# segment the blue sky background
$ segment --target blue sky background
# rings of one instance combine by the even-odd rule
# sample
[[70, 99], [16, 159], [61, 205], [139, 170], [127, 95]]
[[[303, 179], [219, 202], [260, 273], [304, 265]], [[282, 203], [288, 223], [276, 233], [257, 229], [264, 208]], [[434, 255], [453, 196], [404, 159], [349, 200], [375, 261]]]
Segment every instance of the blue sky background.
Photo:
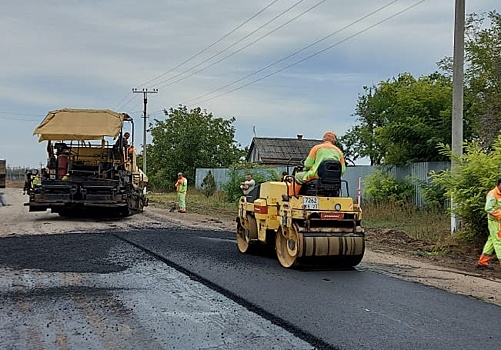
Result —
[[[246, 1], [224, 0], [156, 0], [142, 1], [120, 0], [97, 1], [57, 0], [2, 1], [0, 17], [0, 158], [6, 158], [9, 166], [35, 166], [46, 160], [45, 144], [39, 144], [32, 132], [50, 110], [65, 108], [86, 108], [109, 109], [130, 114], [136, 122], [136, 147], [142, 143], [142, 94], [132, 94], [132, 88], [158, 88], [159, 93], [148, 95], [148, 115], [151, 121], [163, 117], [162, 110], [184, 104], [191, 108], [199, 106], [219, 117], [235, 117], [236, 139], [243, 146], [249, 145], [255, 132], [258, 137], [295, 137], [299, 132], [307, 138], [319, 138], [327, 128], [342, 136], [356, 121], [354, 112], [358, 96], [364, 88], [407, 71], [417, 77], [435, 72], [437, 61], [453, 53], [454, 0], [402, 0], [398, 1], [354, 0], [262, 0]], [[499, 0], [466, 0], [466, 13], [500, 10]], [[282, 59], [279, 63], [213, 94], [208, 93], [240, 79]], [[280, 70], [284, 71], [230, 93], [228, 91]], [[327, 39], [289, 58], [283, 58], [329, 35]], [[270, 4], [268, 8], [214, 45], [210, 46]], [[330, 46], [333, 47], [313, 57], [308, 57]], [[178, 65], [207, 49], [183, 65]], [[228, 55], [232, 56], [208, 67]], [[288, 69], [283, 68], [305, 59]], [[360, 19], [375, 11], [374, 15]]]

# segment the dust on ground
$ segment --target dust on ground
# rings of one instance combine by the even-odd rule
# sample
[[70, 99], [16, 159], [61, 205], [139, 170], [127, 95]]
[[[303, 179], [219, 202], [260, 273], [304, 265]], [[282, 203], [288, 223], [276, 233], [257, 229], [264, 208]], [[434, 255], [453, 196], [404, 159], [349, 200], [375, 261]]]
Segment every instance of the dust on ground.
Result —
[[[425, 251], [422, 242], [413, 239], [400, 232], [389, 230], [367, 230], [367, 248], [362, 262], [356, 269], [376, 272], [398, 278], [431, 286], [451, 292], [468, 296], [501, 306], [501, 270], [497, 265], [494, 271], [479, 271], [474, 268], [477, 256], [435, 256], [427, 254], [418, 255], [420, 251]], [[28, 212], [27, 206], [22, 205], [29, 199], [20, 188], [7, 188], [2, 190], [8, 206], [0, 207], [0, 237], [27, 235], [44, 235], [91, 230], [121, 230], [147, 228], [173, 225], [193, 228], [230, 231], [235, 231], [235, 220], [217, 219], [202, 214], [171, 212], [167, 209], [156, 208], [152, 206], [147, 207], [143, 213], [119, 220], [83, 218], [75, 219], [61, 217], [48, 212]]]

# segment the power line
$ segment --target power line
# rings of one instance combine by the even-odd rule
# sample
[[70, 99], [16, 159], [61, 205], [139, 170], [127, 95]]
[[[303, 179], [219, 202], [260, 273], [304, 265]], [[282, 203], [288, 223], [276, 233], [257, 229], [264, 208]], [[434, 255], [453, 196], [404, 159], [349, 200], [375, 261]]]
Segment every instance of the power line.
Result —
[[[0, 114], [10, 115], [8, 116], [0, 116], [0, 120], [10, 120], [25, 121], [36, 122], [40, 121], [39, 117], [32, 114], [26, 113], [13, 112], [5, 111], [0, 111]], [[12, 115], [19, 116], [33, 117], [37, 117], [39, 119], [29, 119], [12, 117]]]
[[[323, 3], [328, 0], [321, 0], [321, 1], [302, 12], [274, 29], [258, 38], [249, 43], [237, 50], [210, 64], [204, 67], [176, 80], [166, 84], [162, 84], [161, 87], [169, 86], [176, 83], [186, 79], [196, 74], [217, 64], [229, 58], [242, 51], [248, 47], [270, 35], [280, 29], [287, 25], [298, 18], [309, 12]], [[396, 0], [394, 1], [400, 1]]]
[[[162, 74], [139, 85], [141, 87], [154, 81], [164, 76], [189, 62], [220, 42], [235, 32], [253, 19], [255, 18], [272, 6], [274, 4], [280, 0], [274, 0], [259, 11], [253, 15], [236, 27], [208, 46], [204, 48], [195, 54], [166, 72]], [[133, 98], [131, 90], [121, 99], [121, 101], [117, 104], [116, 109], [125, 108], [128, 104], [132, 102]], [[127, 98], [129, 98], [127, 102], [125, 102]]]
[[8, 121], [11, 120], [21, 121], [32, 122], [39, 122], [39, 120], [27, 119], [11, 117], [4, 117], [0, 116], [0, 120], [4, 120]]
[[154, 81], [164, 76], [189, 62], [217, 44], [235, 32], [253, 19], [258, 16], [269, 8], [279, 0], [274, 0], [269, 4], [252, 16], [230, 31], [220, 38], [208, 46], [204, 48], [195, 54], [179, 64], [168, 71], [144, 83], [140, 84], [141, 86], [152, 83]]
[[401, 0], [395, 0], [385, 5], [354, 21], [347, 25], [316, 41], [300, 49], [295, 51], [291, 54], [280, 59], [262, 68], [239, 79], [225, 85], [219, 88], [213, 90], [207, 93], [187, 101], [182, 104], [187, 104], [191, 102], [207, 96], [224, 89], [246, 79], [263, 71], [298, 54], [319, 43], [326, 40], [331, 37], [339, 33], [352, 26], [392, 5]]
[[116, 110], [118, 110], [122, 108], [124, 107], [130, 103], [132, 99], [130, 98], [128, 102], [124, 104], [123, 103], [123, 107], [122, 107], [122, 103], [130, 96], [131, 96], [132, 92], [130, 90], [121, 100], [116, 106]]
[[281, 72], [303, 62], [331, 49], [336, 46], [349, 40], [379, 25], [405, 12], [422, 3], [427, 0], [422, 0], [418, 2], [372, 25], [329, 46], [310, 55], [287, 66], [266, 75], [260, 78], [254, 80], [248, 83], [235, 88], [228, 91], [207, 99], [199, 101], [198, 103], [201, 103], [213, 100], [222, 96], [244, 88]]
[[167, 86], [163, 84], [177, 78], [190, 71], [198, 67], [227, 51], [241, 42], [258, 31], [277, 19], [285, 14], [306, 0], [299, 0], [288, 8], [268, 21], [251, 32], [238, 40], [229, 46], [213, 55], [194, 66], [183, 71], [177, 74], [172, 77], [168, 78], [157, 83], [157, 87], [159, 88]]

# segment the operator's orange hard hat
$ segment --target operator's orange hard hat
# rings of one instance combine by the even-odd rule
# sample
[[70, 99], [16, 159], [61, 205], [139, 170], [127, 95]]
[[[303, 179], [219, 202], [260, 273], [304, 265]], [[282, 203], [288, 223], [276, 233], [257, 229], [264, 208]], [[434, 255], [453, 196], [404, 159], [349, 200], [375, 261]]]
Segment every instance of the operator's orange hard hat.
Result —
[[324, 133], [323, 138], [324, 141], [330, 141], [334, 143], [336, 138], [334, 133], [332, 131], [328, 131]]

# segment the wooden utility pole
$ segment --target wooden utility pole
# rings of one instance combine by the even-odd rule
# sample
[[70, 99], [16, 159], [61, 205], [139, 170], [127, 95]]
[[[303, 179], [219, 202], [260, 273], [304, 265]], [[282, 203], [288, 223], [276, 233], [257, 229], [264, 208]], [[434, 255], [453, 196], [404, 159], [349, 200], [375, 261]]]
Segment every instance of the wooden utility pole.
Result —
[[[455, 0], [455, 16], [454, 39], [453, 74], [453, 91], [452, 114], [452, 138], [451, 142], [452, 154], [458, 156], [462, 156], [463, 138], [463, 95], [464, 73], [464, 44], [465, 22], [465, 0]], [[451, 214], [451, 233], [457, 231], [459, 224], [454, 214]], [[451, 171], [453, 175], [458, 165], [455, 160], [451, 158]], [[454, 206], [454, 198], [451, 198], [451, 206]]]
[[159, 89], [148, 90], [146, 87], [141, 90], [136, 89], [138, 88], [134, 88], [132, 89], [133, 93], [142, 93], [143, 95], [144, 108], [143, 111], [143, 117], [144, 121], [143, 126], [143, 150], [142, 154], [143, 160], [143, 169], [142, 169], [145, 174], [147, 174], [146, 168], [147, 164], [146, 157], [146, 152], [147, 124], [147, 95], [150, 93], [157, 93]]

